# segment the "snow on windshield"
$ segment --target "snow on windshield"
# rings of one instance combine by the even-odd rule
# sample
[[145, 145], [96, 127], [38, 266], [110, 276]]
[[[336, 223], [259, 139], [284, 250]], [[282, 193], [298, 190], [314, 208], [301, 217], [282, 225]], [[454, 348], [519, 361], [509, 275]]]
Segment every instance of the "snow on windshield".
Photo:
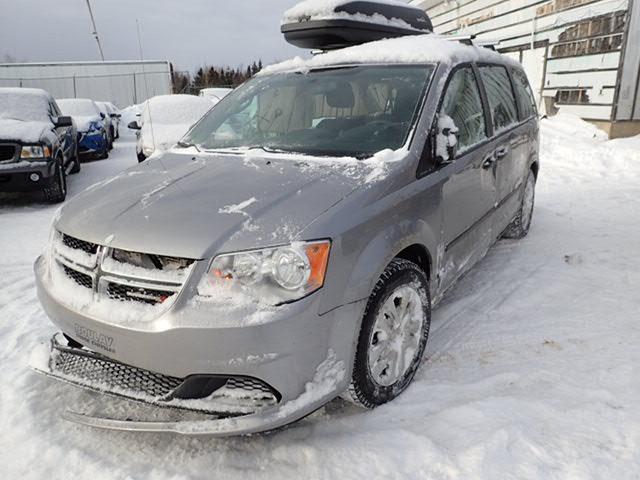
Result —
[[36, 121], [40, 122], [49, 120], [49, 97], [43, 90], [22, 88], [0, 88], [0, 119], [27, 121]]
[[75, 116], [97, 116], [100, 112], [96, 104], [91, 99], [61, 99], [56, 102], [64, 115]]
[[211, 111], [190, 133], [184, 141], [208, 150], [261, 148], [270, 151], [293, 152], [317, 156], [352, 157], [366, 157], [387, 149], [396, 150], [404, 146], [417, 117], [416, 113], [434, 68], [430, 65], [393, 65], [389, 66], [361, 66], [329, 70], [306, 75], [293, 74], [259, 78], [239, 88], [224, 102]]

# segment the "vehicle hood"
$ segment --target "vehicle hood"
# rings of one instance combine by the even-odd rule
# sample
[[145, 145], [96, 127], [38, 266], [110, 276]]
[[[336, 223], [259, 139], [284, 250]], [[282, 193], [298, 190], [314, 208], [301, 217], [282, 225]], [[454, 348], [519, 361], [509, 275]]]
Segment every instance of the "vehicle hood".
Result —
[[79, 132], [88, 132], [92, 122], [102, 123], [103, 122], [101, 118], [97, 116], [88, 116], [74, 115], [73, 118], [76, 124], [77, 130]]
[[7, 140], [25, 143], [37, 143], [45, 136], [46, 132], [52, 129], [52, 124], [44, 121], [24, 121], [12, 119], [8, 119], [0, 118], [0, 140]]
[[370, 168], [353, 160], [347, 168], [337, 161], [315, 161], [311, 163], [300, 160], [279, 158], [274, 156], [209, 155], [205, 157], [167, 152], [87, 189], [65, 205], [55, 225], [60, 231], [81, 239], [126, 250], [197, 259], [210, 257], [217, 253], [281, 244], [300, 239], [297, 234], [315, 219], [361, 185]]

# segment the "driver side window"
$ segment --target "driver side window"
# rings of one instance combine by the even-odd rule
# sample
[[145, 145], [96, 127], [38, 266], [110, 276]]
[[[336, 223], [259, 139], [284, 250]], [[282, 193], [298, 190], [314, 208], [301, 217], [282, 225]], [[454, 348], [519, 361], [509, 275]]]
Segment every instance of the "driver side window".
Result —
[[452, 131], [456, 131], [457, 143], [457, 151], [459, 155], [487, 138], [484, 112], [477, 82], [473, 70], [470, 66], [458, 69], [451, 78], [448, 84], [440, 111], [440, 124], [449, 125]]

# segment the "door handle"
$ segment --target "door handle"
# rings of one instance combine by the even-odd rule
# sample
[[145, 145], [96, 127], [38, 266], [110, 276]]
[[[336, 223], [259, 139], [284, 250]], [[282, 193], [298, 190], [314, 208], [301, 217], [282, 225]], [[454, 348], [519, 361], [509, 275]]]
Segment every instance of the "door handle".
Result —
[[500, 159], [504, 158], [507, 154], [508, 152], [508, 148], [505, 146], [501, 146], [496, 149], [494, 153], [496, 159]]
[[482, 164], [482, 168], [486, 170], [491, 168], [496, 162], [495, 156], [491, 155], [484, 159], [484, 160]]

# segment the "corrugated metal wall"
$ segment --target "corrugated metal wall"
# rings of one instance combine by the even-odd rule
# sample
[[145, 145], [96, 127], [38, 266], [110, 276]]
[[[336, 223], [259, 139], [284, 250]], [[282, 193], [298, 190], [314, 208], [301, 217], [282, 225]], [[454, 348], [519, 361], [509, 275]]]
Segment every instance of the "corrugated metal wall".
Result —
[[[434, 0], [419, 0], [411, 3], [426, 9], [431, 17], [436, 33], [454, 33], [475, 34], [479, 40], [500, 41], [500, 50], [521, 61], [525, 67], [538, 97], [552, 97], [556, 106], [562, 111], [567, 111], [588, 119], [611, 121], [627, 17], [628, 0], [464, 0], [441, 2]], [[640, 43], [640, 29], [638, 24], [635, 28], [636, 38], [636, 54]]]
[[168, 94], [172, 91], [170, 64], [165, 61], [148, 61], [146, 62], [93, 62], [33, 64], [0, 64], [0, 87], [15, 86], [41, 88], [49, 92], [56, 98], [89, 98], [99, 101], [110, 101], [121, 108], [141, 102], [155, 95]]

